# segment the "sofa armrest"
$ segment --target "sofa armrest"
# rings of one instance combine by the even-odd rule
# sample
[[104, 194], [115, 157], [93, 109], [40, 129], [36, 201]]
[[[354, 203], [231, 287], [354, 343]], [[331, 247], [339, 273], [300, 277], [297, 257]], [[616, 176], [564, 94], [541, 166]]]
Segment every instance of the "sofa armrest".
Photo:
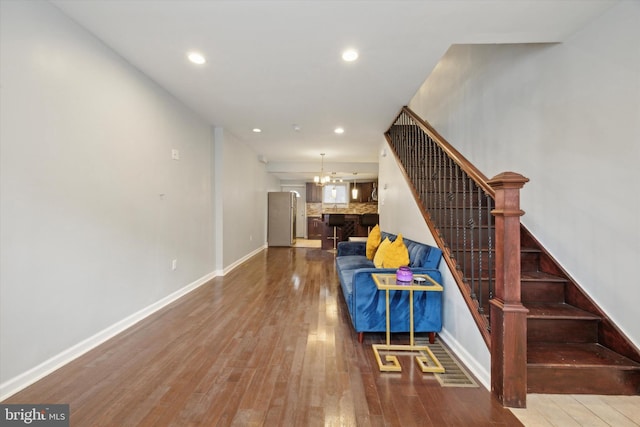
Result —
[[366, 242], [352, 242], [346, 241], [348, 242], [339, 242], [337, 248], [337, 256], [359, 255], [366, 256]]

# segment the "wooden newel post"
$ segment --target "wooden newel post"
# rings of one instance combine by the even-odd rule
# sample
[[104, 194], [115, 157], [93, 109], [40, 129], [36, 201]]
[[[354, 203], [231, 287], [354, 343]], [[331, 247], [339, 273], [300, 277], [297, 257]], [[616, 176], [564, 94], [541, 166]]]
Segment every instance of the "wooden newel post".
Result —
[[494, 298], [490, 301], [491, 329], [491, 391], [505, 407], [526, 408], [527, 376], [527, 309], [521, 304], [520, 218], [524, 213], [520, 208], [520, 190], [529, 179], [515, 172], [503, 172], [487, 182], [495, 191], [495, 208], [492, 212], [495, 218], [495, 245], [496, 255], [495, 259], [496, 271]]

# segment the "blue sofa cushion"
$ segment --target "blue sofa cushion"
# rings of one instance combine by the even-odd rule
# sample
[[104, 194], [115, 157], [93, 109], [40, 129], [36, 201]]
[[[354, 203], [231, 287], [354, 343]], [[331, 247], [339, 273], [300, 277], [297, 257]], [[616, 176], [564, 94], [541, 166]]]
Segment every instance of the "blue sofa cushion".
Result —
[[358, 255], [366, 256], [366, 242], [338, 242], [338, 252], [337, 256]]
[[336, 264], [339, 270], [352, 270], [360, 268], [373, 268], [374, 266], [373, 261], [363, 257], [359, 255], [349, 255], [336, 258]]
[[[344, 277], [352, 276], [350, 285], [352, 292], [349, 296], [345, 295], [355, 330], [359, 332], [381, 332], [386, 330], [385, 303], [385, 292], [378, 290], [371, 276], [372, 273], [387, 274], [395, 274], [395, 269], [357, 269]], [[415, 291], [414, 296], [414, 328], [416, 332], [439, 332], [441, 328], [442, 292], [428, 291]], [[409, 291], [390, 291], [390, 303], [391, 311], [390, 326], [391, 332], [409, 332]], [[414, 274], [429, 274], [436, 282], [441, 283], [441, 274], [437, 269], [412, 269]], [[343, 294], [346, 288], [342, 286]]]

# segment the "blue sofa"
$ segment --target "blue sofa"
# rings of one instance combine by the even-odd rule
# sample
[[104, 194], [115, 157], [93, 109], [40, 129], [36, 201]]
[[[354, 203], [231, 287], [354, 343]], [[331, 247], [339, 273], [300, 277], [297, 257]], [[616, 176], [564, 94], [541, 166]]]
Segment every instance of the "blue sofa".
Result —
[[[371, 275], [373, 273], [395, 273], [396, 269], [375, 268], [373, 261], [366, 258], [366, 242], [340, 242], [337, 248], [336, 265], [341, 287], [355, 331], [359, 334], [359, 341], [362, 342], [364, 332], [386, 332], [385, 292], [378, 290]], [[442, 292], [429, 291], [425, 292], [414, 292], [414, 332], [429, 332], [429, 340], [433, 343], [436, 332], [440, 332], [442, 327]], [[403, 241], [408, 250], [410, 261], [409, 266], [414, 274], [428, 274], [438, 283], [442, 283], [438, 266], [442, 257], [442, 251], [438, 248], [410, 240], [403, 237]], [[391, 332], [409, 332], [409, 291], [390, 291], [390, 326]], [[382, 231], [382, 241], [387, 237], [392, 241], [398, 236]]]

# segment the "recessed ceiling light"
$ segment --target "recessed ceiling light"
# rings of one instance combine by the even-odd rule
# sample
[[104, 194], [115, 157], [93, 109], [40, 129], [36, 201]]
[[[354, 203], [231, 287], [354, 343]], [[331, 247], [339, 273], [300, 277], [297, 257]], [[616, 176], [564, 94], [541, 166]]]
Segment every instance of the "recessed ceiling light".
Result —
[[263, 131], [259, 128], [254, 128], [251, 130], [255, 133], [260, 133]]
[[342, 134], [344, 133], [344, 129], [342, 127], [338, 127], [334, 129], [334, 132], [337, 134]]
[[342, 59], [345, 61], [350, 62], [355, 61], [358, 57], [358, 53], [356, 50], [352, 49], [347, 49], [349, 50], [345, 50], [342, 54]]
[[206, 63], [206, 60], [204, 56], [198, 52], [192, 51], [187, 54], [188, 59], [193, 63], [199, 65]]

